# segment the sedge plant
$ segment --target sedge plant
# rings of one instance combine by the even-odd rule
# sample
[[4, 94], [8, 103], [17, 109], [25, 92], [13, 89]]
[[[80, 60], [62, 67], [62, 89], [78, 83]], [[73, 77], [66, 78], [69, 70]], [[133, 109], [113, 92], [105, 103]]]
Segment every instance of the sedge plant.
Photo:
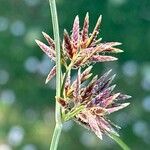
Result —
[[[56, 4], [55, 0], [49, 0], [52, 19], [53, 27], [54, 41], [50, 36], [43, 31], [42, 33], [48, 44], [47, 45], [37, 39], [36, 42], [41, 49], [51, 60], [55, 62], [54, 66], [49, 73], [45, 81], [46, 85], [55, 75], [56, 77], [56, 96], [55, 119], [56, 123], [50, 147], [50, 150], [57, 150], [59, 140], [62, 128], [63, 123], [70, 120], [73, 120], [79, 124], [95, 133], [98, 138], [103, 139], [103, 135], [107, 135], [114, 140], [125, 150], [129, 150], [129, 147], [120, 139], [119, 135], [116, 131], [119, 127], [113, 123], [108, 119], [109, 115], [110, 114], [124, 108], [130, 104], [124, 100], [131, 98], [131, 96], [123, 94], [120, 92], [114, 92], [115, 85], [111, 85], [115, 75], [110, 76], [111, 70], [108, 71], [101, 76], [95, 75], [95, 77], [91, 71], [95, 63], [99, 62], [116, 61], [117, 58], [109, 55], [112, 53], [119, 53], [124, 51], [116, 47], [122, 44], [118, 42], [107, 42], [103, 43], [101, 39], [97, 39], [102, 18], [101, 15], [98, 19], [94, 29], [93, 29], [92, 33], [89, 33], [89, 14], [87, 13], [84, 20], [82, 29], [79, 24], [79, 16], [76, 16], [73, 25], [71, 34], [65, 30], [64, 31], [62, 43], [60, 42], [59, 31], [59, 27], [57, 15]], [[74, 81], [72, 78], [72, 70], [76, 71], [77, 75]]]

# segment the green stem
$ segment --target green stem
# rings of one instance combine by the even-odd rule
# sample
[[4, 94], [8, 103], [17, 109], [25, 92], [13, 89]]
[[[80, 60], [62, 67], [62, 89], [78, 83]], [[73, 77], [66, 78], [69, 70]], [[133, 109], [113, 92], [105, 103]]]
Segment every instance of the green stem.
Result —
[[68, 75], [68, 72], [69, 74], [71, 70], [74, 64], [74, 63], [78, 57], [79, 54], [79, 52], [71, 62], [69, 65], [69, 66], [66, 67], [66, 71], [64, 75], [63, 82], [61, 88], [61, 96], [63, 96], [63, 92], [66, 79]]
[[61, 88], [61, 96], [63, 96], [64, 88], [65, 84], [68, 74], [69, 73], [70, 73], [72, 65], [72, 62], [67, 68], [65, 73], [64, 76]]
[[50, 148], [50, 150], [57, 150], [58, 145], [59, 141], [59, 138], [61, 133], [62, 125], [61, 126], [57, 124], [56, 125], [54, 131], [52, 140]]
[[[56, 97], [60, 97], [61, 89], [61, 58], [60, 45], [59, 30], [57, 14], [56, 4], [55, 0], [49, 0], [50, 7], [52, 19], [53, 29], [54, 39], [55, 43], [56, 55]], [[56, 100], [55, 115], [56, 125], [54, 131], [51, 144], [50, 149], [51, 150], [57, 150], [59, 140], [62, 127], [61, 116], [61, 109], [59, 104]]]
[[109, 137], [113, 139], [116, 143], [118, 143], [119, 146], [124, 150], [130, 150], [130, 148], [117, 136], [113, 134], [110, 135], [109, 133]]

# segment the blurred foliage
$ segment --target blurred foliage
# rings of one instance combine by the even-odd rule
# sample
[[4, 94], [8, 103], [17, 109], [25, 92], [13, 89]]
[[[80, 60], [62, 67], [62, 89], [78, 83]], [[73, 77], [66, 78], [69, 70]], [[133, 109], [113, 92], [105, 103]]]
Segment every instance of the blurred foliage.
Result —
[[[36, 38], [44, 41], [41, 32], [44, 31], [52, 36], [52, 27], [48, 2], [44, 0], [0, 0], [0, 100], [0, 150], [44, 150], [48, 149], [52, 134], [54, 125], [54, 111], [55, 79], [49, 85], [44, 85], [45, 77], [53, 64], [43, 54], [33, 40]], [[57, 0], [58, 10], [58, 14], [60, 25], [61, 36], [65, 27], [68, 31], [72, 28], [73, 19], [78, 13], [82, 25], [85, 14], [88, 11], [90, 15], [90, 24], [92, 29], [99, 15], [102, 14], [103, 17], [100, 36], [103, 37], [103, 41], [118, 41], [124, 43], [121, 47], [125, 52], [118, 55], [120, 61], [116, 62], [95, 65], [93, 72], [100, 74], [110, 68], [117, 73], [117, 77], [115, 81], [118, 85], [118, 89], [123, 91], [128, 94], [134, 96], [131, 100], [131, 105], [125, 110], [119, 112], [112, 116], [112, 120], [122, 127], [120, 134], [122, 139], [134, 150], [149, 150], [150, 148], [150, 99], [150, 38], [150, 0], [74, 0]], [[59, 146], [60, 150], [76, 149], [83, 150], [96, 150], [100, 149], [109, 150], [116, 150], [120, 148], [106, 136], [102, 142], [92, 134], [72, 122], [69, 122], [64, 125], [64, 129], [61, 138]]]

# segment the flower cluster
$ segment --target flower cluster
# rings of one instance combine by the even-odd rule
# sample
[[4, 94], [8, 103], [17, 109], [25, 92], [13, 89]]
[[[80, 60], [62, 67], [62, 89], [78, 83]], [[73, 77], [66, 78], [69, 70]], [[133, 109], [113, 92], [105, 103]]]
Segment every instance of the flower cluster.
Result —
[[113, 91], [116, 85], [110, 85], [115, 76], [109, 77], [111, 70], [109, 71], [99, 78], [96, 75], [86, 86], [85, 81], [92, 75], [90, 72], [92, 67], [91, 66], [84, 70], [81, 74], [79, 68], [78, 73], [76, 80], [75, 78], [71, 85], [70, 76], [68, 76], [65, 86], [64, 98], [58, 98], [59, 103], [61, 104], [64, 109], [65, 116], [64, 119], [65, 121], [73, 117], [74, 117], [74, 120], [85, 126], [85, 127], [91, 129], [101, 140], [102, 138], [102, 134], [108, 134], [110, 133], [118, 135], [116, 131], [115, 131], [113, 127], [117, 127], [109, 120], [107, 118], [108, 115], [125, 107], [129, 105], [129, 103], [123, 101], [130, 98], [132, 96], [122, 94], [120, 93], [114, 93]]
[[[80, 32], [79, 22], [79, 18], [77, 15], [76, 17], [73, 24], [72, 34], [70, 36], [66, 30], [64, 30], [64, 36], [62, 44], [62, 64], [66, 66], [70, 63], [72, 68], [73, 69], [78, 68], [82, 66], [83, 67], [88, 64], [88, 65], [95, 62], [115, 61], [117, 58], [111, 56], [105, 55], [108, 53], [118, 53], [123, 52], [122, 50], [114, 47], [115, 46], [121, 45], [121, 43], [117, 42], [111, 42], [101, 43], [101, 38], [97, 39], [101, 22], [101, 16], [99, 17], [94, 29], [92, 33], [90, 35], [89, 32], [89, 16], [87, 12], [84, 22], [82, 30]], [[46, 54], [52, 61], [56, 61], [56, 57], [55, 44], [53, 40], [50, 36], [43, 32], [42, 33], [43, 35], [47, 41], [49, 45], [49, 46], [38, 40], [36, 40], [36, 42], [39, 46]], [[46, 83], [54, 76], [55, 76], [56, 71], [56, 67], [54, 65], [54, 67], [50, 72], [47, 78]]]
[[[78, 15], [75, 19], [73, 26], [72, 34], [70, 36], [66, 30], [64, 30], [64, 36], [62, 46], [62, 52], [61, 59], [62, 64], [65, 68], [64, 76], [62, 78], [61, 97], [57, 97], [56, 99], [62, 107], [62, 118], [64, 122], [70, 119], [74, 119], [78, 123], [91, 130], [101, 139], [103, 134], [113, 134], [118, 135], [114, 128], [118, 127], [112, 123], [108, 118], [107, 120], [108, 115], [125, 107], [129, 105], [129, 103], [124, 101], [132, 96], [112, 92], [116, 86], [111, 84], [115, 76], [116, 75], [110, 76], [111, 70], [107, 72], [100, 77], [94, 76], [89, 83], [89, 80], [92, 76], [91, 70], [93, 66], [90, 66], [83, 70], [83, 67], [94, 62], [98, 62], [111, 61], [118, 60], [114, 57], [110, 56], [104, 54], [111, 53], [118, 53], [123, 51], [119, 49], [113, 47], [121, 44], [119, 42], [115, 42], [101, 43], [101, 39], [96, 39], [99, 32], [99, 28], [101, 21], [101, 16], [100, 16], [92, 33], [90, 34], [88, 33], [89, 23], [89, 17], [87, 12], [84, 22], [82, 30], [80, 32], [79, 21]], [[37, 40], [36, 41], [40, 48], [54, 61], [56, 61], [56, 57], [55, 44], [53, 40], [47, 34], [43, 32], [43, 34], [49, 45], [48, 46], [41, 42]], [[50, 72], [46, 80], [46, 84], [56, 73], [56, 66], [54, 66]], [[71, 72], [72, 68], [77, 70], [77, 75], [76, 79], [72, 82], [71, 76]]]

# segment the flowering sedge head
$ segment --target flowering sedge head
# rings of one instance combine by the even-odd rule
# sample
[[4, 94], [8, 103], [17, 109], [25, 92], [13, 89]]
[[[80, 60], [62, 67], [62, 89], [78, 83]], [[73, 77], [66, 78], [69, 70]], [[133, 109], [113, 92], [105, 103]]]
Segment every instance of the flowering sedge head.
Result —
[[109, 71], [99, 78], [96, 75], [84, 88], [84, 83], [92, 74], [90, 73], [91, 67], [89, 67], [81, 73], [80, 74], [80, 69], [78, 70], [78, 74], [76, 79], [71, 84], [70, 77], [71, 76], [69, 76], [65, 85], [65, 88], [64, 97], [59, 98], [57, 99], [62, 106], [63, 107], [63, 111], [64, 121], [68, 120], [72, 118], [79, 123], [87, 128], [91, 130], [101, 139], [103, 134], [114, 134], [118, 135], [116, 131], [115, 130], [116, 126], [109, 120], [107, 119], [109, 115], [110, 114], [124, 108], [125, 107], [129, 105], [129, 103], [124, 101], [130, 98], [130, 96], [119, 93], [114, 93], [113, 91], [115, 87], [115, 85], [111, 85], [111, 83], [114, 78], [114, 76], [109, 77], [109, 75], [111, 71]]
[[[89, 34], [89, 16], [87, 12], [83, 25], [82, 30], [80, 30], [79, 22], [79, 18], [77, 15], [74, 21], [71, 35], [65, 30], [62, 44], [61, 55], [61, 62], [65, 69], [64, 76], [62, 77], [63, 81], [62, 82], [61, 97], [57, 97], [56, 99], [62, 107], [62, 117], [63, 121], [73, 119], [80, 124], [87, 128], [91, 130], [101, 139], [103, 134], [114, 134], [118, 135], [115, 130], [116, 126], [109, 120], [107, 118], [110, 114], [123, 108], [129, 105], [129, 103], [123, 101], [131, 97], [120, 93], [114, 93], [113, 91], [116, 85], [110, 85], [115, 76], [109, 77], [111, 71], [109, 71], [99, 78], [95, 75], [90, 82], [85, 86], [85, 81], [88, 81], [92, 76], [91, 70], [92, 66], [88, 67], [81, 73], [83, 67], [90, 64], [97, 62], [114, 61], [118, 59], [107, 54], [113, 53], [118, 53], [123, 51], [114, 47], [122, 44], [118, 42], [112, 42], [102, 43], [101, 39], [97, 39], [101, 22], [102, 17], [100, 16], [91, 34]], [[43, 35], [47, 41], [49, 45], [44, 44], [38, 40], [35, 41], [39, 46], [50, 59], [55, 62], [56, 58], [55, 44], [53, 40], [50, 36], [43, 32]], [[54, 66], [48, 75], [46, 81], [46, 83], [52, 79], [56, 74], [56, 66]], [[71, 69], [76, 69], [78, 72], [77, 77], [72, 83], [71, 76]]]
[[[103, 43], [101, 42], [101, 38], [97, 40], [98, 33], [99, 35], [99, 30], [101, 22], [102, 17], [100, 16], [91, 34], [89, 34], [89, 16], [87, 12], [82, 29], [81, 31], [80, 29], [79, 22], [79, 18], [77, 15], [76, 17], [73, 24], [72, 32], [71, 36], [65, 29], [64, 32], [64, 36], [62, 44], [62, 51], [61, 49], [62, 55], [62, 64], [67, 67], [71, 64], [72, 69], [76, 69], [80, 67], [83, 67], [92, 63], [97, 62], [115, 61], [118, 58], [111, 56], [105, 54], [124, 52], [123, 51], [115, 47], [116, 46], [120, 45], [122, 43], [116, 42], [109, 42]], [[43, 32], [42, 33], [43, 35], [47, 41], [49, 45], [47, 45], [42, 42], [38, 40], [36, 40], [36, 42], [43, 51], [51, 60], [55, 62], [56, 61], [56, 57], [55, 44], [52, 38], [47, 34]], [[53, 69], [53, 74], [51, 71], [49, 77], [47, 78], [46, 83], [54, 76], [55, 76], [55, 65]]]

